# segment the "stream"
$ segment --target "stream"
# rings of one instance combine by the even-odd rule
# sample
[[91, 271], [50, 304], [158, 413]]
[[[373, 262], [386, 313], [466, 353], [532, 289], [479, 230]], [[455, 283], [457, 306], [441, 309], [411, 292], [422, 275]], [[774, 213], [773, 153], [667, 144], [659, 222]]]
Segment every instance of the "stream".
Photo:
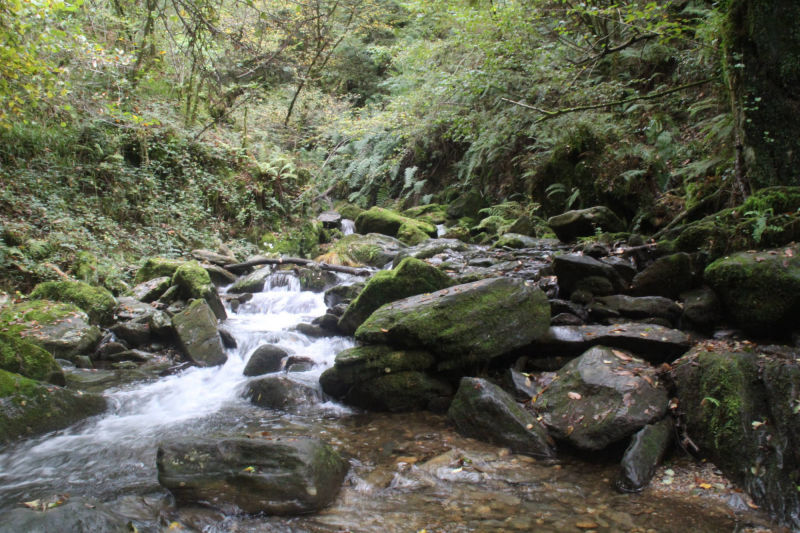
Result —
[[[352, 337], [310, 338], [292, 329], [298, 322], [309, 322], [326, 311], [322, 293], [301, 291], [297, 279], [283, 272], [270, 276], [265, 290], [230, 314], [225, 326], [235, 337], [239, 347], [229, 350], [227, 364], [213, 368], [191, 368], [171, 376], [141, 380], [104, 390], [110, 406], [106, 413], [59, 432], [17, 443], [0, 453], [0, 515], [29, 500], [79, 496], [103, 503], [131, 522], [138, 531], [284, 531], [288, 532], [387, 531], [573, 531], [706, 532], [755, 531], [749, 525], [767, 522], [747, 510], [736, 514], [729, 502], [700, 498], [691, 492], [669, 494], [649, 489], [638, 495], [617, 494], [611, 487], [617, 468], [613, 461], [586, 463], [566, 456], [557, 464], [545, 463], [457, 435], [443, 416], [426, 413], [390, 414], [358, 412], [332, 402], [305, 407], [293, 414], [255, 407], [240, 396], [249, 378], [241, 374], [250, 354], [263, 343], [279, 345], [292, 355], [309, 357], [316, 363], [313, 371], [289, 373], [292, 378], [313, 385], [338, 352], [353, 345]], [[312, 435], [328, 441], [350, 460], [351, 471], [335, 504], [316, 515], [297, 517], [228, 516], [210, 509], [176, 509], [156, 478], [155, 455], [159, 440], [172, 437], [247, 435]]]

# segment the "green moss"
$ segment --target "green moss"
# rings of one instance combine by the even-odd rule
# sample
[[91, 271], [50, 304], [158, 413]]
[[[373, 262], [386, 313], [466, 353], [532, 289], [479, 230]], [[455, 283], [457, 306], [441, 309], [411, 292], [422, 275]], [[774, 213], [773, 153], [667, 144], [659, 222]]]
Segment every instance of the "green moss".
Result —
[[178, 268], [186, 262], [182, 260], [168, 259], [156, 257], [149, 258], [136, 274], [135, 281], [136, 285], [150, 280], [154, 278], [167, 276], [172, 277]]
[[192, 261], [183, 264], [175, 270], [172, 279], [172, 284], [179, 287], [183, 296], [187, 298], [204, 298], [210, 287], [212, 285], [210, 277], [206, 270], [196, 261]]
[[511, 225], [511, 221], [497, 215], [492, 215], [481, 220], [478, 225], [471, 228], [471, 234], [476, 235], [483, 233], [491, 236], [495, 236], [500, 234]]
[[289, 229], [279, 232], [271, 232], [267, 233], [262, 236], [262, 244], [267, 252], [286, 256], [305, 257], [315, 257], [319, 252], [319, 244], [326, 238], [323, 225], [317, 220], [306, 222], [299, 227]]
[[71, 303], [85, 311], [93, 322], [106, 325], [112, 321], [114, 308], [116, 307], [116, 300], [110, 292], [103, 288], [92, 286], [86, 283], [77, 281], [52, 281], [38, 284], [31, 293], [31, 298], [42, 299]]
[[394, 211], [378, 207], [374, 207], [369, 210], [361, 213], [356, 220], [356, 230], [360, 233], [379, 233], [398, 238], [407, 244], [416, 244], [424, 239], [423, 234], [434, 237], [437, 233], [435, 226], [412, 218], [406, 217]]
[[429, 239], [431, 236], [421, 229], [419, 224], [406, 222], [399, 227], [396, 237], [406, 244], [413, 246], [421, 243]]
[[426, 205], [416, 206], [406, 210], [403, 213], [405, 216], [419, 220], [427, 223], [436, 225], [445, 223], [447, 219], [447, 207], [440, 204], [430, 204]]
[[0, 369], [19, 374], [28, 378], [43, 381], [64, 382], [63, 372], [51, 354], [42, 348], [16, 335], [0, 331]]
[[355, 221], [358, 216], [365, 210], [353, 204], [347, 203], [337, 203], [334, 208], [343, 218]]
[[47, 324], [68, 318], [82, 311], [77, 307], [71, 304], [54, 302], [46, 300], [32, 300], [5, 307], [0, 310], [0, 330], [12, 333], [19, 333], [40, 324]]
[[0, 369], [0, 398], [6, 398], [12, 396], [20, 397], [21, 400], [35, 392], [39, 384], [35, 380], [24, 377], [16, 373], [9, 371]]
[[76, 259], [72, 267], [75, 277], [81, 281], [88, 283], [97, 283], [98, 279], [98, 264], [97, 257], [92, 253], [84, 251], [81, 251], [76, 254]]
[[320, 256], [315, 260], [333, 264], [337, 264], [353, 266], [364, 265], [382, 267], [396, 256], [400, 249], [405, 247], [403, 243], [391, 237], [379, 234], [362, 235], [358, 234], [352, 234], [344, 237], [332, 245], [326, 254]]

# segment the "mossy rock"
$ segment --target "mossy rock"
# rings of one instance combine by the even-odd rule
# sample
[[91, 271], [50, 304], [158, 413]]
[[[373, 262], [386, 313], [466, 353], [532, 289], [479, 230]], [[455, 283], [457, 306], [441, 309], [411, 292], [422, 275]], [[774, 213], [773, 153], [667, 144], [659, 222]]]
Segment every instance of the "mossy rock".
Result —
[[281, 232], [271, 232], [267, 233], [262, 236], [262, 244], [264, 249], [271, 254], [277, 254], [286, 256], [303, 257], [313, 257], [319, 254], [319, 245], [324, 239], [324, 226], [320, 221], [314, 220], [304, 222], [301, 226], [287, 229]]
[[571, 242], [579, 237], [592, 236], [599, 230], [606, 232], [620, 232], [625, 230], [625, 223], [617, 217], [615, 213], [605, 206], [597, 206], [584, 209], [571, 211], [549, 218], [547, 223], [562, 242]]
[[343, 332], [351, 334], [377, 309], [387, 303], [418, 294], [440, 290], [449, 286], [453, 283], [449, 277], [438, 269], [418, 259], [407, 257], [395, 269], [388, 271], [379, 271], [369, 280], [364, 288], [348, 307], [339, 322], [339, 327]]
[[397, 233], [397, 238], [409, 246], [414, 246], [430, 239], [432, 237], [421, 228], [416, 222], [412, 223], [407, 222], [400, 227]]
[[686, 253], [682, 252], [661, 257], [647, 267], [642, 271], [635, 275], [632, 281], [631, 294], [639, 296], [660, 296], [675, 299], [682, 293], [693, 287], [693, 268], [691, 257]]
[[74, 304], [86, 312], [92, 322], [105, 325], [111, 323], [113, 319], [113, 312], [117, 302], [113, 295], [107, 290], [101, 287], [96, 287], [80, 281], [49, 281], [37, 285], [29, 296], [35, 299], [44, 299]]
[[217, 320], [211, 309], [204, 300], [196, 299], [186, 309], [173, 317], [173, 323], [184, 355], [191, 361], [199, 366], [217, 366], [222, 365], [228, 360], [219, 334], [217, 330]]
[[154, 278], [167, 276], [172, 277], [177, 269], [187, 262], [183, 260], [170, 259], [155, 257], [153, 258], [148, 258], [144, 265], [137, 272], [134, 283], [139, 284]]
[[495, 248], [500, 248], [505, 247], [515, 249], [530, 248], [535, 247], [538, 241], [535, 239], [522, 234], [508, 232], [502, 235], [493, 246]]
[[446, 213], [449, 218], [454, 219], [458, 219], [464, 217], [475, 217], [481, 209], [487, 206], [487, 203], [480, 193], [474, 190], [469, 190], [451, 202], [447, 207]]
[[440, 204], [429, 204], [427, 205], [416, 206], [408, 209], [403, 212], [404, 216], [416, 219], [434, 225], [444, 224], [447, 220], [447, 207]]
[[485, 234], [491, 238], [503, 233], [506, 228], [510, 225], [511, 221], [497, 215], [492, 215], [481, 220], [477, 225], [472, 227], [470, 230], [471, 235], [475, 237], [481, 234]]
[[405, 249], [406, 245], [397, 239], [389, 236], [377, 233], [371, 233], [366, 235], [354, 234], [345, 236], [330, 247], [327, 253], [316, 258], [317, 261], [338, 265], [357, 266], [367, 265], [380, 268], [394, 259], [401, 250]]
[[412, 218], [406, 217], [394, 211], [378, 207], [374, 207], [366, 211], [362, 212], [355, 221], [357, 232], [362, 234], [373, 233], [378, 233], [398, 238], [407, 244], [417, 244], [425, 239], [425, 234], [429, 237], [435, 237], [437, 233], [435, 226]]
[[65, 385], [65, 375], [51, 353], [15, 334], [0, 331], [0, 369], [19, 374], [30, 379], [48, 382], [59, 385]]
[[355, 205], [350, 203], [337, 203], [334, 208], [344, 219], [348, 219], [354, 221], [365, 210]]
[[86, 251], [81, 251], [76, 254], [76, 259], [72, 266], [72, 270], [78, 280], [88, 283], [98, 283], [98, 261], [95, 255]]
[[207, 271], [196, 261], [191, 261], [183, 264], [176, 270], [172, 278], [172, 285], [178, 287], [180, 297], [187, 299], [203, 299], [207, 302], [217, 318], [224, 320], [227, 316], [223, 305]]
[[718, 259], [707, 267], [704, 274], [706, 282], [717, 292], [723, 305], [723, 309], [736, 325], [754, 334], [774, 334], [785, 335], [800, 328], [800, 246], [796, 245], [790, 248], [757, 252], [740, 252], [729, 257]]
[[107, 406], [104, 397], [92, 394], [77, 393], [52, 385], [47, 385], [11, 372], [0, 370], [0, 443], [5, 444], [21, 437], [29, 437], [64, 428], [84, 418], [103, 412]]

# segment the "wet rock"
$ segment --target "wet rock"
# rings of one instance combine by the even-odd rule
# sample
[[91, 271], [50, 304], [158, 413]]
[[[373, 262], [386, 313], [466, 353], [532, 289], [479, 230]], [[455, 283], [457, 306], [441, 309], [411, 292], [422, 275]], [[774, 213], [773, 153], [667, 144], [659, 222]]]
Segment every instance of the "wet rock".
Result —
[[461, 381], [457, 392], [447, 413], [448, 417], [462, 435], [508, 447], [514, 452], [544, 458], [551, 458], [556, 455], [546, 430], [533, 414], [527, 411], [508, 394], [499, 387], [483, 379], [464, 377]]
[[325, 314], [312, 320], [312, 325], [317, 326], [331, 333], [332, 334], [337, 335], [341, 333], [338, 327], [338, 324], [340, 317], [335, 314], [329, 312]]
[[678, 253], [659, 258], [634, 277], [631, 284], [630, 294], [641, 296], [647, 296], [651, 295], [667, 297], [673, 299], [677, 299], [681, 293], [689, 290], [692, 286], [694, 278], [691, 259], [687, 253]]
[[515, 249], [527, 248], [531, 248], [535, 246], [538, 240], [528, 236], [516, 233], [507, 232], [500, 236], [493, 246], [495, 248], [501, 248], [503, 247]]
[[109, 329], [117, 337], [132, 346], [141, 346], [150, 342], [151, 338], [151, 331], [148, 322], [138, 319], [116, 324]]
[[249, 382], [245, 391], [244, 396], [252, 403], [260, 407], [288, 411], [294, 411], [307, 408], [322, 401], [322, 394], [316, 387], [296, 381], [285, 375], [273, 375], [257, 379]]
[[615, 256], [611, 256], [600, 259], [602, 263], [612, 266], [623, 280], [626, 285], [629, 285], [632, 281], [637, 272], [636, 268], [630, 260], [622, 257]]
[[342, 215], [335, 211], [326, 211], [317, 216], [317, 220], [322, 223], [324, 227], [329, 229], [338, 228], [340, 224], [342, 219]]
[[327, 307], [332, 308], [342, 303], [349, 304], [352, 300], [356, 298], [365, 285], [364, 281], [346, 285], [337, 285], [326, 290], [324, 294], [324, 301]]
[[300, 283], [301, 289], [305, 291], [318, 292], [322, 292], [328, 287], [336, 283], [338, 279], [335, 273], [330, 271], [324, 270], [315, 265], [313, 266], [298, 267], [293, 269], [294, 274], [296, 275]]
[[65, 385], [65, 377], [61, 368], [51, 353], [39, 346], [15, 334], [0, 331], [0, 369], [21, 375], [34, 380], [44, 381], [61, 386]]
[[73, 497], [66, 502], [43, 511], [38, 509], [22, 508], [14, 509], [4, 513], [0, 533], [18, 533], [22, 532], [31, 533], [67, 532], [83, 533], [96, 532], [119, 533], [130, 533], [129, 520], [117, 515], [108, 507], [101, 503], [77, 497]]
[[585, 307], [570, 301], [558, 299], [549, 300], [552, 315], [557, 315], [563, 313], [568, 313], [576, 316], [584, 321], [588, 320], [589, 315]]
[[283, 359], [289, 355], [284, 349], [274, 345], [267, 344], [258, 347], [250, 357], [243, 371], [243, 375], [248, 376], [256, 376], [281, 370]]
[[345, 236], [331, 246], [330, 250], [320, 260], [331, 263], [337, 263], [347, 265], [366, 265], [381, 268], [395, 258], [399, 252], [408, 246], [396, 238], [378, 233], [372, 233], [366, 235], [354, 234]]
[[544, 294], [532, 284], [517, 279], [505, 278], [494, 278], [456, 286], [428, 294], [417, 295], [382, 306], [369, 317], [356, 331], [356, 339], [367, 344], [386, 344], [407, 348], [428, 350], [436, 356], [439, 370], [460, 368], [504, 354], [528, 344], [545, 334], [550, 320], [549, 305]]
[[217, 320], [207, 303], [203, 300], [194, 300], [186, 309], [173, 317], [173, 323], [184, 355], [198, 366], [217, 366], [223, 364], [228, 360], [217, 330]]
[[579, 284], [582, 280], [592, 277], [604, 279], [609, 282], [612, 291], [619, 292], [624, 288], [624, 282], [615, 269], [611, 266], [591, 257], [572, 254], [557, 255], [553, 261], [554, 272], [557, 277], [561, 294], [565, 297], [569, 297], [575, 290], [579, 289]]
[[564, 242], [571, 242], [580, 237], [595, 235], [597, 229], [610, 233], [625, 231], [625, 225], [611, 210], [604, 206], [597, 206], [585, 209], [569, 211], [550, 218], [547, 223], [559, 239]]
[[237, 348], [237, 342], [235, 338], [231, 332], [224, 328], [219, 328], [218, 331], [221, 340], [224, 347], [228, 349], [233, 349]]
[[667, 298], [657, 296], [641, 297], [635, 297], [624, 295], [613, 295], [611, 296], [599, 297], [594, 300], [600, 303], [608, 308], [613, 310], [621, 316], [637, 319], [657, 317], [665, 319], [670, 323], [674, 325], [680, 317], [683, 311], [680, 306], [673, 301]]
[[266, 283], [267, 278], [272, 274], [272, 267], [267, 266], [259, 269], [245, 276], [242, 276], [227, 289], [227, 293], [253, 293], [262, 292]]
[[299, 323], [293, 329], [309, 337], [313, 338], [317, 338], [328, 337], [332, 335], [332, 332], [321, 327], [317, 325], [310, 324], [304, 323]]
[[180, 266], [175, 272], [172, 279], [172, 284], [179, 288], [179, 296], [187, 300], [196, 299], [204, 299], [217, 318], [224, 321], [227, 317], [226, 312], [217, 291], [215, 286], [211, 282], [210, 277], [203, 267], [195, 261], [191, 261]]
[[707, 267], [704, 274], [706, 281], [719, 296], [726, 315], [739, 327], [753, 334], [762, 335], [772, 334], [785, 335], [800, 328], [800, 244], [784, 249], [755, 252], [742, 252], [717, 260]]
[[153, 258], [148, 258], [144, 265], [138, 270], [135, 279], [135, 283], [139, 284], [152, 279], [166, 276], [172, 278], [176, 270], [187, 261], [155, 257]]
[[423, 351], [408, 351], [394, 349], [388, 346], [378, 345], [371, 346], [359, 346], [341, 351], [336, 356], [334, 366], [326, 370], [319, 378], [324, 392], [338, 399], [345, 398], [352, 387], [361, 383], [366, 382], [386, 374], [412, 370], [417, 371], [423, 371], [433, 367], [435, 360], [431, 354]]
[[415, 371], [400, 371], [384, 374], [370, 380], [354, 384], [342, 400], [346, 404], [372, 411], [402, 412], [426, 409], [435, 412], [445, 412], [453, 394], [453, 388], [445, 381], [438, 379], [427, 373]]
[[171, 286], [171, 276], [161, 276], [136, 285], [127, 294], [134, 299], [141, 302], [148, 303], [155, 301]]
[[232, 253], [224, 254], [203, 249], [191, 250], [192, 257], [199, 262], [204, 263], [208, 263], [220, 267], [224, 267], [229, 264], [237, 263], [237, 259]]
[[714, 291], [707, 287], [702, 287], [694, 290], [685, 292], [679, 296], [683, 305], [683, 312], [682, 319], [690, 326], [698, 328], [702, 330], [709, 330], [721, 322], [722, 316], [722, 311], [719, 299]]
[[621, 469], [614, 486], [621, 492], [639, 492], [648, 485], [661, 461], [672, 443], [674, 427], [671, 416], [653, 424], [649, 424], [634, 434], [621, 462]]
[[170, 491], [180, 505], [204, 504], [227, 512], [263, 513], [277, 515], [305, 514], [318, 511], [332, 502], [339, 491], [348, 468], [347, 462], [329, 445], [316, 439], [305, 436], [270, 440], [241, 438], [177, 440], [163, 442], [158, 446], [157, 459], [158, 481]]
[[551, 318], [551, 325], [556, 326], [578, 326], [584, 324], [583, 320], [577, 316], [570, 313], [561, 313]]
[[539, 396], [535, 407], [542, 415], [545, 423], [554, 437], [586, 450], [600, 450], [611, 444], [631, 435], [646, 425], [662, 418], [666, 412], [668, 399], [667, 391], [659, 382], [655, 369], [645, 362], [619, 351], [604, 347], [594, 347], [559, 370], [557, 376]]
[[775, 356], [762, 352], [710, 352], [698, 347], [673, 365], [672, 377], [675, 382], [679, 406], [688, 435], [704, 454], [731, 479], [742, 486], [760, 507], [795, 529], [800, 528], [800, 494], [796, 489], [800, 467], [800, 415], [797, 411], [800, 368], [795, 355], [790, 359]]
[[4, 370], [0, 370], [0, 443], [4, 444], [21, 437], [29, 437], [65, 428], [82, 419], [103, 412], [106, 407], [106, 400], [98, 395], [77, 393], [54, 385], [41, 383]]
[[220, 266], [216, 265], [204, 263], [200, 265], [205, 269], [214, 285], [219, 286], [225, 286], [234, 283], [238, 278], [236, 275]]
[[405, 257], [411, 257], [422, 260], [431, 258], [437, 255], [449, 252], [463, 252], [469, 250], [469, 245], [457, 239], [447, 238], [437, 238], [428, 240], [414, 246], [411, 246], [400, 251], [393, 261], [393, 267], [396, 267]]
[[102, 360], [112, 363], [116, 363], [126, 361], [137, 363], [145, 363], [151, 361], [155, 355], [152, 353], [140, 350], [133, 349], [106, 355], [106, 357]]
[[509, 368], [508, 373], [508, 378], [518, 398], [525, 400], [529, 400], [538, 393], [539, 389], [529, 375], [514, 369], [515, 368]]
[[394, 270], [376, 272], [367, 282], [364, 288], [360, 293], [350, 304], [338, 323], [339, 330], [351, 336], [361, 324], [376, 310], [383, 305], [401, 299], [418, 294], [433, 292], [450, 286], [451, 280], [446, 274], [422, 261], [414, 258], [409, 257], [402, 260]]
[[655, 364], [672, 361], [687, 351], [690, 345], [690, 337], [681, 331], [661, 326], [635, 323], [626, 323], [606, 326], [595, 325], [579, 326], [551, 326], [547, 333], [528, 347], [528, 353], [536, 357], [565, 356], [577, 356], [591, 347], [601, 345], [631, 351], [650, 362]]

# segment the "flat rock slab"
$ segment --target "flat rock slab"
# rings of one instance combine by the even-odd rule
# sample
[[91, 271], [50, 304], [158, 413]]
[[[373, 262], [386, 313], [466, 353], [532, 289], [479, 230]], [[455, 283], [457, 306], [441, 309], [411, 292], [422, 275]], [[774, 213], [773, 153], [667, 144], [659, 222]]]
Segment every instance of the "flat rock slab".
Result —
[[534, 342], [529, 348], [529, 354], [533, 357], [576, 356], [590, 348], [599, 345], [631, 351], [646, 361], [657, 364], [672, 361], [687, 351], [690, 346], [690, 337], [682, 331], [657, 325], [633, 323], [627, 323], [607, 326], [594, 325], [580, 326], [551, 326], [546, 335]]
[[307, 437], [297, 437], [271, 440], [241, 438], [174, 440], [163, 442], [159, 445], [156, 462], [159, 482], [172, 493], [179, 504], [212, 506], [225, 512], [265, 513], [276, 515], [290, 515], [311, 513], [322, 509], [333, 501], [340, 489], [349, 465], [332, 447], [320, 440]]
[[413, 296], [380, 307], [356, 330], [355, 339], [367, 344], [383, 344], [405, 348], [429, 350], [437, 359], [438, 370], [448, 370], [487, 360], [527, 345], [546, 334], [550, 319], [549, 305], [543, 292], [530, 283], [518, 279], [504, 278], [493, 278], [456, 286], [431, 293]]
[[586, 450], [600, 450], [611, 444], [631, 435], [646, 425], [662, 418], [667, 410], [668, 394], [657, 378], [655, 368], [621, 351], [603, 347], [594, 347], [562, 368], [546, 390], [541, 393], [534, 406], [542, 415], [545, 423], [554, 437]]

